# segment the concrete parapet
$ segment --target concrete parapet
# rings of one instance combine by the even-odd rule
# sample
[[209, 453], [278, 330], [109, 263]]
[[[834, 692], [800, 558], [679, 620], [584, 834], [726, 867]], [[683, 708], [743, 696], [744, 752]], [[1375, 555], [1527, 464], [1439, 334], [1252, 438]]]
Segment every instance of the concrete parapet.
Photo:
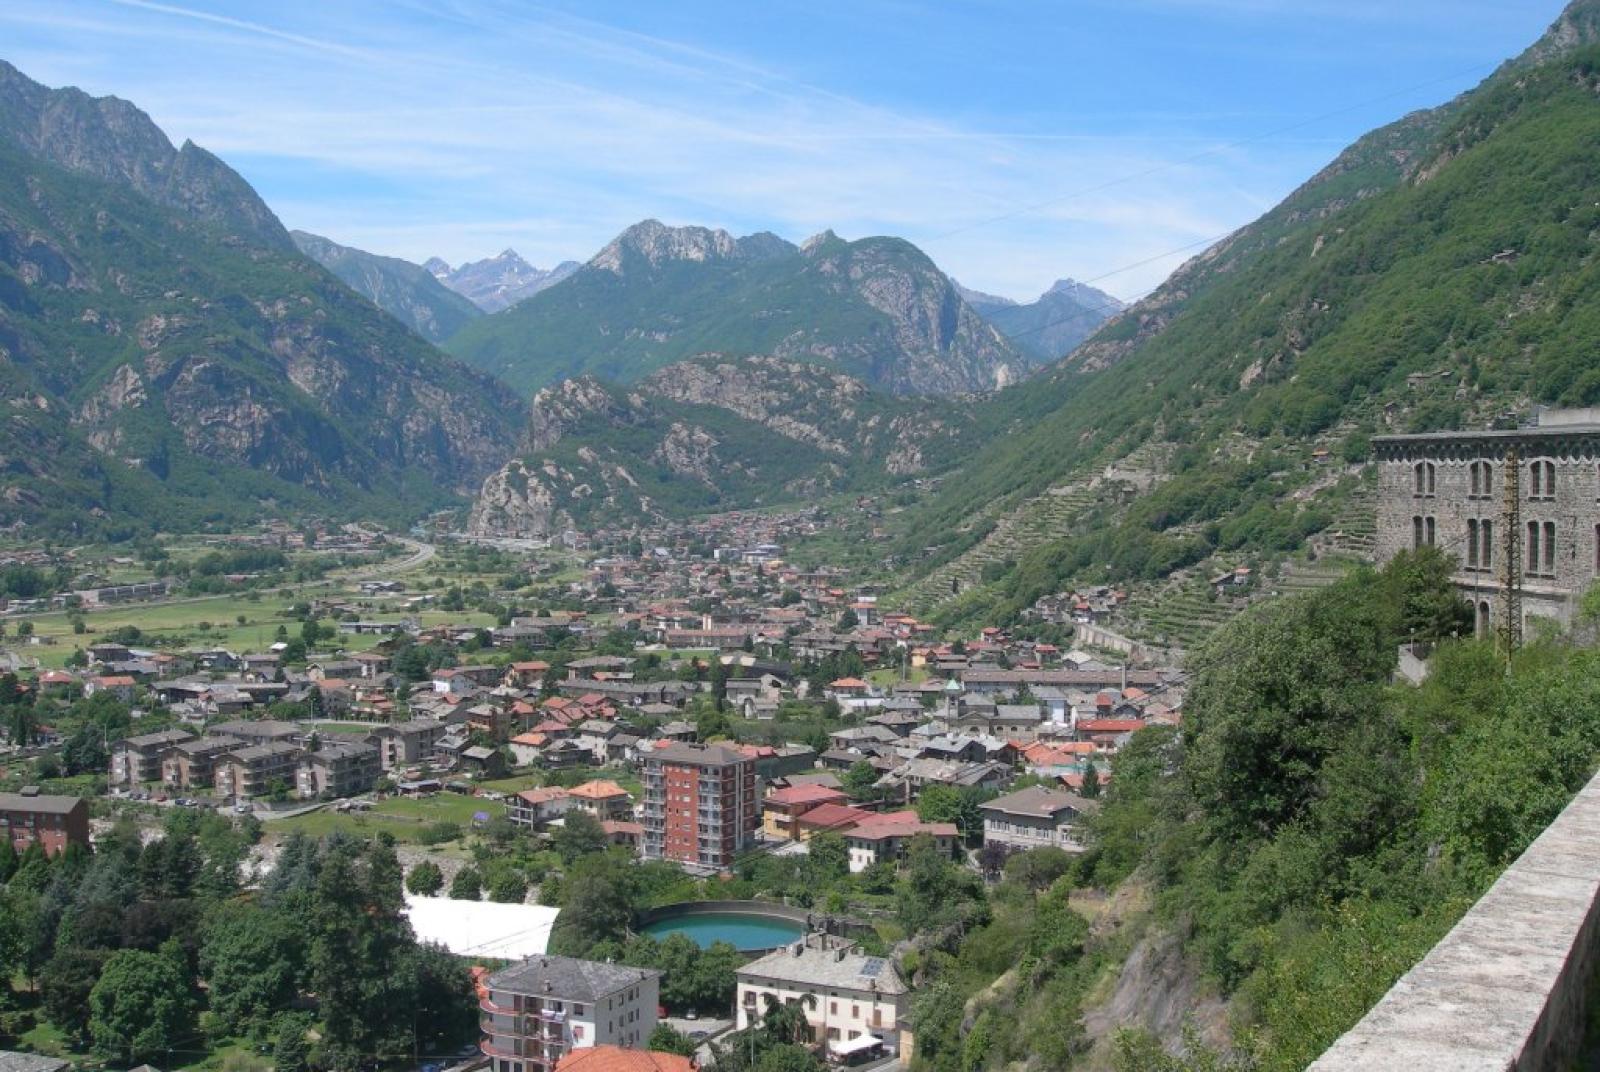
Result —
[[1569, 1067], [1583, 1038], [1589, 986], [1600, 951], [1600, 776], [1596, 776], [1426, 957], [1395, 984], [1382, 1000], [1310, 1067], [1309, 1072], [1559, 1072]]

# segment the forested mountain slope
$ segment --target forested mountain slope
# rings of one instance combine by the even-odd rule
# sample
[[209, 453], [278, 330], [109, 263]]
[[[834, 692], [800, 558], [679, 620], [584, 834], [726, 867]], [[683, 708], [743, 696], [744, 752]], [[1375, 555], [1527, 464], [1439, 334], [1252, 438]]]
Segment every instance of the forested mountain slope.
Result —
[[503, 312], [475, 321], [447, 342], [449, 351], [520, 389], [533, 389], [587, 374], [615, 383], [632, 383], [668, 364], [705, 353], [762, 354], [826, 365], [886, 392], [905, 395], [984, 391], [1022, 378], [1034, 364], [966, 305], [949, 279], [915, 246], [896, 238], [869, 238], [849, 243], [827, 232], [798, 247], [768, 233], [735, 238], [725, 232], [695, 227], [673, 228], [650, 219], [628, 229], [570, 277]]
[[523, 408], [504, 387], [440, 354], [295, 250], [286, 233], [241, 178], [210, 156], [201, 182], [145, 115], [121, 101], [93, 101], [74, 90], [45, 91], [10, 71], [3, 83], [45, 116], [75, 115], [66, 139], [29, 133], [59, 125], [0, 125], [0, 394], [10, 416], [0, 428], [0, 523], [82, 532], [177, 528], [295, 506], [334, 513], [405, 517], [472, 488], [503, 459]]
[[1187, 265], [1155, 294], [1101, 329], [1063, 364], [989, 402], [978, 418], [1000, 433], [908, 521], [907, 550], [942, 537], [947, 558], [977, 540], [994, 518], [1034, 495], [1151, 443], [1170, 444], [1171, 465], [1127, 510], [1032, 549], [990, 587], [976, 612], [1016, 611], [1075, 576], [1152, 577], [1228, 548], [1291, 547], [1328, 519], [1311, 499], [1287, 500], [1306, 481], [1305, 458], [1315, 443], [1357, 459], [1370, 432], [1467, 424], [1531, 399], [1577, 405], [1600, 401], [1600, 265], [1600, 98], [1599, 3], [1580, 0], [1537, 46], [1459, 99], [1367, 135], [1272, 212]]
[[874, 391], [858, 380], [816, 364], [780, 358], [707, 355], [668, 366], [637, 384], [624, 388], [585, 377], [544, 388], [535, 395], [517, 457], [484, 482], [469, 523], [476, 534], [544, 537], [571, 525], [624, 524], [642, 519], [805, 500], [833, 492], [874, 489], [898, 479], [946, 468], [971, 444], [975, 426], [957, 410], [936, 399], [902, 399]]
[[466, 323], [484, 314], [468, 299], [448, 288], [425, 268], [402, 259], [382, 256], [339, 244], [320, 236], [296, 230], [291, 235], [298, 249], [334, 274], [348, 286], [394, 317], [424, 339], [438, 344]]

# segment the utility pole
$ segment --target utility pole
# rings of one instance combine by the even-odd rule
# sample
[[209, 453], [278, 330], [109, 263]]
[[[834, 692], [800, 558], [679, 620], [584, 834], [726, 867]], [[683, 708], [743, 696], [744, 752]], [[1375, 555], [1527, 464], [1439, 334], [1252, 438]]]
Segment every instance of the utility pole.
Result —
[[1522, 611], [1522, 556], [1520, 490], [1520, 454], [1514, 444], [1508, 448], [1505, 455], [1504, 498], [1501, 514], [1503, 542], [1501, 585], [1503, 597], [1503, 614], [1498, 644], [1508, 661], [1521, 645], [1523, 638]]

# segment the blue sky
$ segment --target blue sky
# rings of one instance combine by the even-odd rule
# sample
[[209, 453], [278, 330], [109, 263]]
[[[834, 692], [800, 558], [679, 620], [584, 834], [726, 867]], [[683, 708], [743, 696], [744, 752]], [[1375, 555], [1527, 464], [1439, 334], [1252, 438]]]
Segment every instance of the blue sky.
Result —
[[1560, 12], [1561, 0], [1002, 0], [987, 3], [817, 0], [512, 2], [508, 0], [294, 0], [234, 4], [184, 0], [11, 0], [0, 7], [0, 55], [40, 81], [126, 97], [146, 109], [176, 142], [188, 137], [222, 155], [253, 183], [286, 223], [364, 248], [419, 261], [436, 253], [455, 263], [514, 247], [536, 265], [588, 257], [625, 226], [646, 217], [802, 238], [828, 227], [847, 237], [895, 233], [916, 242], [969, 287], [1029, 298], [1063, 275], [1091, 281], [1121, 298], [1144, 294], [1190, 254], [1269, 208], [1363, 131], [1468, 88], [1535, 39]]

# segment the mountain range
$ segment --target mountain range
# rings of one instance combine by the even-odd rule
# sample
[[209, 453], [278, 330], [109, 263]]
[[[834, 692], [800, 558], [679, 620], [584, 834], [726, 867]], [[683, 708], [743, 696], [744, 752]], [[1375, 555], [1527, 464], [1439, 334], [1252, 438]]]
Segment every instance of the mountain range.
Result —
[[0, 427], [0, 526], [111, 533], [193, 526], [293, 508], [399, 518], [452, 501], [502, 462], [524, 408], [502, 385], [445, 357], [298, 252], [288, 232], [243, 179], [215, 157], [189, 143], [176, 150], [150, 119], [126, 101], [46, 88], [0, 63], [0, 401], [9, 417]]
[[1035, 301], [1026, 303], [969, 290], [956, 284], [957, 290], [974, 310], [1038, 363], [1047, 364], [1066, 356], [1107, 320], [1127, 307], [1123, 302], [1091, 286], [1067, 278], [1056, 282]]
[[326, 238], [297, 230], [290, 234], [298, 249], [340, 278], [345, 284], [387, 312], [424, 339], [437, 343], [453, 334], [469, 321], [483, 315], [483, 311], [469, 299], [450, 289], [425, 268], [401, 259], [378, 255], [338, 244]]
[[893, 395], [948, 394], [990, 390], [1025, 377], [1037, 364], [963, 302], [953, 283], [916, 247], [900, 239], [877, 237], [848, 242], [827, 231], [797, 246], [769, 233], [736, 238], [724, 231], [698, 227], [671, 227], [649, 219], [626, 230], [568, 278], [499, 314], [470, 323], [445, 343], [450, 353], [524, 391], [585, 375], [616, 383], [632, 383], [667, 365], [708, 352], [755, 354], [818, 362]]
[[444, 286], [467, 299], [484, 312], [491, 313], [502, 311], [564, 280], [581, 266], [576, 261], [564, 261], [550, 269], [539, 269], [529, 264], [512, 249], [506, 249], [497, 256], [463, 264], [454, 268], [441, 258], [432, 257], [421, 265]]

